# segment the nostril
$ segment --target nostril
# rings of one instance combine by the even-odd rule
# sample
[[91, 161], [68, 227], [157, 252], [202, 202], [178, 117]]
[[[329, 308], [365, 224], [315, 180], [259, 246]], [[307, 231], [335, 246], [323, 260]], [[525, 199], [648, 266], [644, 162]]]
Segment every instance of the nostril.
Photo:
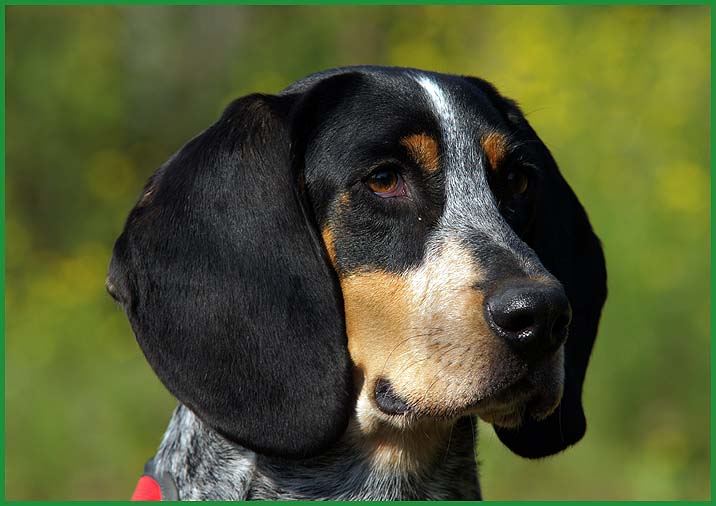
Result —
[[523, 308], [504, 311], [498, 311], [496, 315], [493, 310], [493, 319], [504, 331], [518, 333], [534, 325], [535, 323], [535, 317], [529, 309]]
[[552, 328], [552, 333], [556, 335], [560, 335], [562, 333], [566, 331], [570, 321], [569, 315], [565, 313], [559, 316], [555, 321]]
[[564, 310], [556, 317], [552, 325], [549, 338], [553, 344], [553, 347], [559, 347], [567, 340], [568, 328], [571, 322], [571, 308], [568, 302], [566, 302], [566, 310]]

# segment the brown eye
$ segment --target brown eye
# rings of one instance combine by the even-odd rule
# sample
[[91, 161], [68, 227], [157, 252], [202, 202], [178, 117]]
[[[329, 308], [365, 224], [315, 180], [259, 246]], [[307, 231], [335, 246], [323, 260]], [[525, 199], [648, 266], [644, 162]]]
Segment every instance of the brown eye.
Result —
[[507, 175], [507, 187], [509, 191], [512, 195], [521, 195], [527, 190], [529, 181], [528, 176], [524, 172], [520, 171], [510, 171]]
[[390, 197], [401, 196], [405, 194], [403, 180], [398, 171], [392, 168], [381, 168], [370, 174], [366, 181], [367, 186], [377, 195], [385, 198]]

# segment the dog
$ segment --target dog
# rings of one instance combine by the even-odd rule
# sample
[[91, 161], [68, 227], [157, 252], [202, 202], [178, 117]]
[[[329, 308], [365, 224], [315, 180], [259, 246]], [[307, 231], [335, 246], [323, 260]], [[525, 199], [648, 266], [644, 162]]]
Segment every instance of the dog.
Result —
[[217, 122], [191, 140], [151, 176], [114, 247], [106, 290], [124, 308], [141, 349], [158, 377], [180, 403], [143, 479], [147, 485], [137, 497], [191, 500], [302, 499], [366, 500], [481, 499], [475, 454], [477, 417], [493, 425], [500, 440], [518, 455], [534, 459], [559, 452], [581, 439], [587, 427], [581, 401], [582, 386], [606, 294], [606, 272], [602, 248], [580, 203], [558, 170], [557, 164], [513, 100], [504, 97], [486, 80], [414, 69], [362, 66], [323, 71], [298, 81], [276, 95], [252, 94], [230, 103]]

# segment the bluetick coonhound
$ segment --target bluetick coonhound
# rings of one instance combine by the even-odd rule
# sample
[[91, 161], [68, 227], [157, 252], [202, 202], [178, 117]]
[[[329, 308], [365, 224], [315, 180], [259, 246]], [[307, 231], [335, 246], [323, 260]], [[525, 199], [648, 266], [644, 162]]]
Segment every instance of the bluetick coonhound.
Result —
[[161, 381], [180, 402], [152, 463], [154, 472], [174, 482], [179, 499], [480, 499], [475, 456], [475, 416], [492, 424], [502, 442], [521, 457], [536, 458], [559, 452], [582, 438], [586, 424], [581, 402], [582, 385], [606, 293], [606, 270], [601, 246], [580, 203], [559, 172], [552, 156], [515, 104], [482, 79], [410, 69], [367, 66], [329, 70], [302, 79], [276, 95], [252, 94], [232, 102], [216, 123], [187, 143], [152, 175], [115, 245], [106, 287], [125, 310], [143, 352]]

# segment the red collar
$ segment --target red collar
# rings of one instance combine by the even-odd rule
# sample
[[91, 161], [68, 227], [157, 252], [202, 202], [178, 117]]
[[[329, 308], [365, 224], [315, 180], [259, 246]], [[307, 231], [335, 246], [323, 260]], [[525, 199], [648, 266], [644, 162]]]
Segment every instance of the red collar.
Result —
[[161, 501], [162, 497], [161, 488], [158, 482], [151, 476], [144, 475], [140, 478], [134, 491], [131, 497], [131, 501]]
[[131, 501], [175, 501], [179, 499], [176, 485], [171, 475], [165, 472], [156, 473], [154, 464], [154, 460], [150, 459], [145, 466], [143, 475], [139, 480], [135, 489], [131, 497]]

